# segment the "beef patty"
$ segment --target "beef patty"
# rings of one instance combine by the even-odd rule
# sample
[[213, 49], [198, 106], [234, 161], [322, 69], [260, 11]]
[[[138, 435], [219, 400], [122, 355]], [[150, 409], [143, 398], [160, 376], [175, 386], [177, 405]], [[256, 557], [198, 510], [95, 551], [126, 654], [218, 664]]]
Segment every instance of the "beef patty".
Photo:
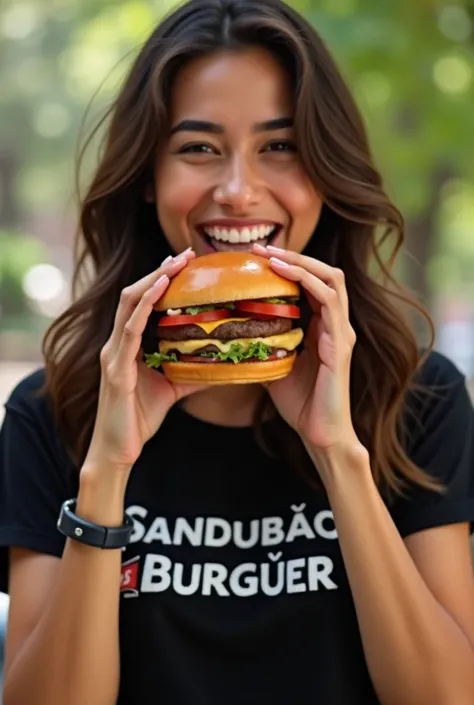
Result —
[[276, 318], [267, 320], [250, 319], [242, 322], [234, 321], [222, 324], [215, 328], [211, 334], [207, 334], [198, 324], [194, 324], [178, 326], [158, 326], [158, 338], [170, 341], [178, 341], [208, 339], [230, 340], [238, 338], [253, 338], [266, 337], [286, 333], [290, 331], [292, 327], [292, 319]]

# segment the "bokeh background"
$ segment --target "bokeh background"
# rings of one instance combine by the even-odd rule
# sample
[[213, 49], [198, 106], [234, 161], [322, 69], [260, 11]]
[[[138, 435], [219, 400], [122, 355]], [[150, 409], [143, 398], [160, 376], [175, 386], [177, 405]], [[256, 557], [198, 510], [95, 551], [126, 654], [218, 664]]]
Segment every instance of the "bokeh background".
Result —
[[[375, 157], [385, 176], [386, 187], [407, 218], [407, 245], [399, 266], [400, 275], [428, 306], [437, 327], [436, 346], [462, 368], [474, 392], [474, 7], [473, 0], [296, 0], [289, 3], [306, 14], [332, 48], [365, 116]], [[176, 4], [170, 0], [2, 0], [0, 7], [0, 423], [3, 413], [3, 402], [13, 385], [24, 375], [41, 364], [41, 338], [50, 321], [68, 304], [73, 263], [72, 246], [76, 224], [74, 164], [79, 135], [94, 123], [111, 101], [135, 53], [162, 15]], [[83, 184], [94, 167], [97, 151], [95, 143], [86, 162]], [[1, 681], [2, 617], [7, 604], [0, 594], [0, 677]]]

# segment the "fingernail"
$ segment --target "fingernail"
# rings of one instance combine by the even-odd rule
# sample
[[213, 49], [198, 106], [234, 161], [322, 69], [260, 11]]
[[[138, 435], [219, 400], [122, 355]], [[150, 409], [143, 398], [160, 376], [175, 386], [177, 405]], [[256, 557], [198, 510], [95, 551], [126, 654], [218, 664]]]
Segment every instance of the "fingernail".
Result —
[[262, 245], [258, 243], [254, 243], [253, 245], [254, 247], [262, 250], [266, 250], [267, 248], [267, 247]]
[[190, 246], [181, 253], [183, 255], [189, 252], [193, 249], [192, 246]]
[[173, 264], [180, 264], [186, 261], [186, 258], [184, 253], [174, 258], [174, 260]]
[[279, 248], [271, 245], [267, 245], [267, 250], [277, 253], [283, 253], [286, 251], [282, 248]]
[[[290, 265], [287, 263], [275, 257], [271, 257], [269, 261], [276, 265], [283, 268], [289, 268]], [[278, 248], [273, 248], [276, 249]]]
[[160, 266], [163, 266], [169, 262], [173, 259], [172, 255], [168, 255], [163, 261]]
[[167, 281], [168, 277], [165, 275], [161, 275], [155, 283], [154, 282], [153, 288], [157, 288], [163, 284], [166, 279]]

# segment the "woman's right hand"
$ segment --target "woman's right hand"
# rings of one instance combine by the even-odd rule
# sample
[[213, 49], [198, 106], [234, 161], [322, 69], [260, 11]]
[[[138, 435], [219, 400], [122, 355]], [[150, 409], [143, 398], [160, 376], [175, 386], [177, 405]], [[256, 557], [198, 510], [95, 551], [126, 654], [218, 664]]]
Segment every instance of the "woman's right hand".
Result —
[[142, 336], [155, 303], [161, 298], [168, 286], [171, 278], [184, 268], [195, 255], [192, 250], [188, 250], [163, 263], [158, 269], [122, 291], [111, 336], [101, 351], [101, 378], [96, 422], [86, 459], [83, 467], [107, 467], [128, 473], [140, 454], [144, 445], [158, 430], [171, 406], [181, 398], [201, 389], [204, 385], [173, 385], [161, 373], [147, 367], [142, 360]]

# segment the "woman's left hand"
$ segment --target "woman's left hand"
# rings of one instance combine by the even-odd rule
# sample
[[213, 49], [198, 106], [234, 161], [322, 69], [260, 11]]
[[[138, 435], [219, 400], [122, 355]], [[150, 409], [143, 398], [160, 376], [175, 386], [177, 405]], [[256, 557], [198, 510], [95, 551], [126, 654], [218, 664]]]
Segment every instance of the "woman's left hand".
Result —
[[350, 400], [350, 373], [352, 353], [357, 338], [349, 320], [349, 303], [343, 272], [313, 258], [290, 251], [256, 245], [254, 249], [255, 253], [270, 259], [270, 263], [275, 272], [288, 279], [299, 283], [305, 291], [313, 313], [304, 341], [304, 349], [298, 357], [289, 376], [268, 385], [268, 391], [278, 411], [285, 421], [297, 431], [310, 453], [319, 457], [335, 453], [363, 449], [352, 424]]

